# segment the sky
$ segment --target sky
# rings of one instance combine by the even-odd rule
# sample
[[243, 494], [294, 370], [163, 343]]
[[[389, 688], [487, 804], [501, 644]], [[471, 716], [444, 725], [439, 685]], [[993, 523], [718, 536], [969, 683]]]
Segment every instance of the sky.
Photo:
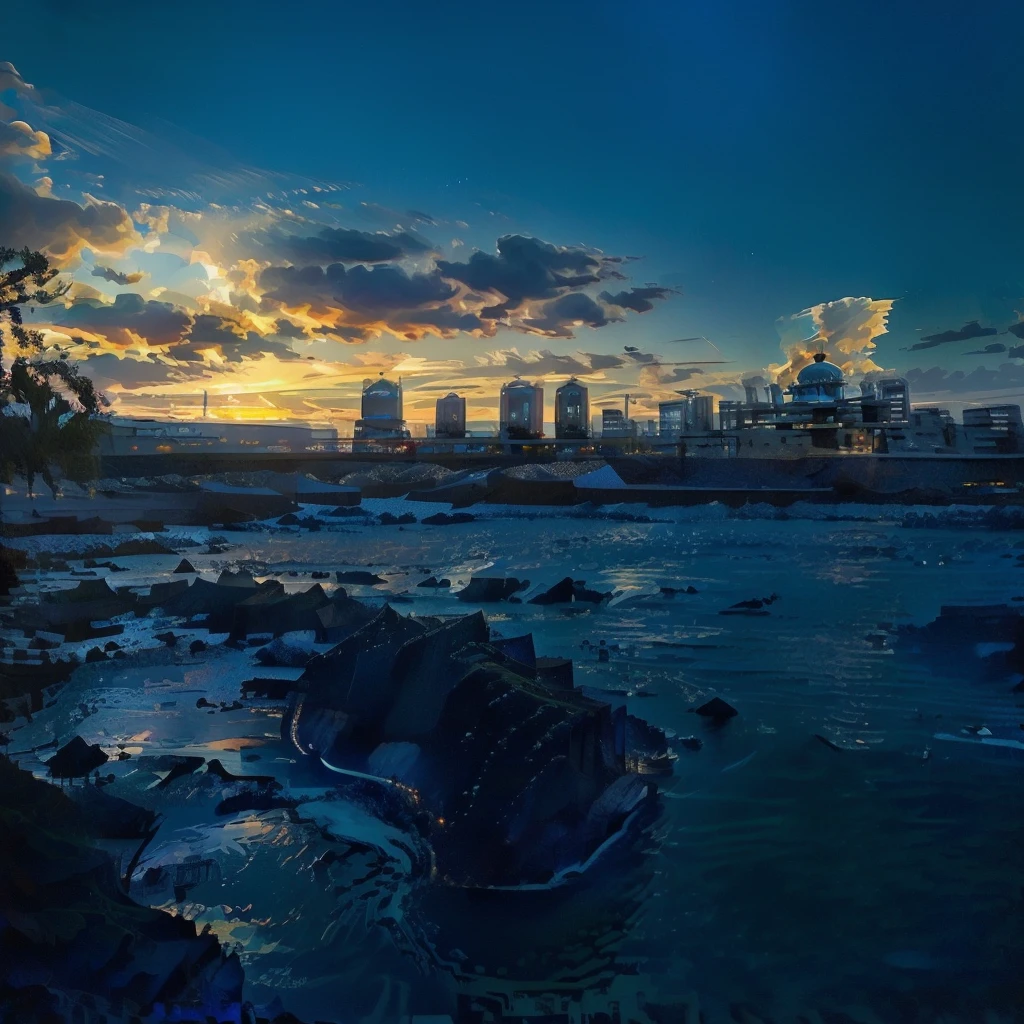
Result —
[[452, 387], [467, 395], [471, 421], [494, 421], [499, 384], [517, 373], [553, 388], [573, 372], [589, 385], [594, 409], [631, 394], [638, 419], [687, 386], [738, 398], [743, 379], [789, 380], [820, 346], [856, 380], [864, 373], [896, 372], [910, 380], [913, 400], [950, 406], [1024, 399], [1024, 210], [1021, 205], [1024, 6], [1016, 2], [949, 3], [633, 2], [402, 3], [202, 4], [184, 0], [157, 14], [138, 4], [49, 2], [33, 4], [0, 54], [0, 187], [0, 244], [45, 249], [73, 287], [63, 301], [33, 314], [49, 342], [73, 354], [120, 414], [195, 416], [207, 389], [212, 415], [347, 423], [356, 417], [361, 381], [382, 372], [403, 378], [409, 420], [430, 422], [435, 398]]

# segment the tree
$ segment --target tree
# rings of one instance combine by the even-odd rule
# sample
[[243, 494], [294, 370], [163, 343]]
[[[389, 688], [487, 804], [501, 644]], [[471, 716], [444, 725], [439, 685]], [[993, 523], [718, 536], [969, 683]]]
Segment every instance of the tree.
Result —
[[[0, 454], [0, 477], [10, 480], [14, 473], [23, 473], [31, 489], [38, 474], [56, 494], [52, 468], [55, 464], [72, 479], [86, 479], [95, 472], [94, 447], [104, 425], [93, 418], [101, 403], [91, 380], [62, 352], [48, 358], [41, 333], [24, 326], [23, 307], [48, 304], [66, 294], [70, 285], [54, 281], [58, 274], [45, 255], [26, 248], [20, 251], [0, 247]], [[4, 368], [5, 347], [14, 356], [9, 368]]]

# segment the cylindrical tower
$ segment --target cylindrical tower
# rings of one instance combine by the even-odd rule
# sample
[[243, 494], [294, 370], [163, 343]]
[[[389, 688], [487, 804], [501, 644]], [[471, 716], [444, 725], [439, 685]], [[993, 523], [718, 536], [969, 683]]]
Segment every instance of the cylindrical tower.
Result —
[[401, 381], [393, 382], [381, 375], [378, 380], [365, 380], [362, 396], [361, 409], [362, 418], [366, 420], [403, 420], [403, 397]]
[[590, 418], [588, 389], [574, 377], [555, 391], [555, 438], [574, 439], [584, 439], [589, 436]]
[[377, 380], [365, 379], [361, 400], [361, 417], [355, 424], [355, 439], [384, 439], [409, 437], [403, 417], [403, 390], [401, 380], [394, 382], [385, 378], [382, 373]]
[[502, 386], [500, 394], [500, 407], [499, 411], [501, 432], [510, 438], [535, 439], [543, 436], [543, 388], [537, 385], [532, 385], [518, 377]]
[[466, 437], [466, 400], [454, 392], [449, 392], [445, 397], [436, 399], [435, 432], [436, 437], [461, 438]]

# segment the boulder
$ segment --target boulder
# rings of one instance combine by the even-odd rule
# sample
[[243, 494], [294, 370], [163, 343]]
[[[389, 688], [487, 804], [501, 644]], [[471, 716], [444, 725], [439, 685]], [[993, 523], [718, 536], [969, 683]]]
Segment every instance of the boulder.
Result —
[[690, 712], [709, 719], [716, 724], [720, 724], [734, 717], [738, 714], [737, 710], [719, 697], [715, 697], [699, 707], [689, 709]]
[[494, 577], [474, 576], [466, 587], [457, 594], [458, 599], [465, 602], [486, 603], [505, 601], [528, 586], [530, 582], [512, 577]]
[[294, 641], [287, 641], [282, 637], [278, 637], [269, 644], [256, 651], [255, 658], [258, 663], [264, 666], [289, 667], [298, 668], [306, 665], [314, 653], [312, 644], [305, 644]]
[[363, 570], [345, 570], [343, 571], [336, 571], [335, 576], [337, 582], [355, 585], [363, 585], [370, 586], [386, 582], [383, 578], [376, 574]]
[[173, 571], [174, 574], [189, 573], [194, 573], [197, 571], [190, 561], [187, 559], [183, 558], [178, 565]]
[[441, 513], [437, 513], [422, 520], [422, 523], [426, 525], [437, 525], [441, 526], [462, 524], [475, 521], [476, 517], [468, 513], [456, 512], [451, 514]]
[[108, 761], [108, 755], [96, 744], [89, 745], [82, 737], [77, 735], [57, 751], [52, 758], [45, 762], [51, 777], [61, 779], [71, 779], [85, 776]]

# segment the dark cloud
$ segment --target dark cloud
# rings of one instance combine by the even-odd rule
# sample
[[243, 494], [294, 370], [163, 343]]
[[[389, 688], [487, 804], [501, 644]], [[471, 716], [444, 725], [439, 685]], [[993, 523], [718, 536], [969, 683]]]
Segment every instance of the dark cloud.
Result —
[[974, 350], [963, 354], [966, 355], [990, 355], [1004, 353], [1007, 351], [1007, 346], [1001, 343], [994, 343], [987, 345], [984, 349]]
[[525, 318], [522, 322], [522, 327], [533, 333], [541, 333], [550, 337], [573, 338], [573, 327], [580, 324], [593, 328], [603, 327], [614, 319], [621, 321], [622, 317], [611, 317], [607, 309], [583, 292], [571, 292], [544, 304], [540, 317]]
[[425, 223], [429, 225], [436, 226], [437, 222], [431, 215], [415, 210], [407, 210], [405, 216], [415, 222]]
[[90, 301], [79, 301], [55, 317], [54, 323], [100, 335], [120, 344], [131, 344], [131, 334], [144, 338], [152, 345], [172, 345], [178, 343], [188, 332], [192, 324], [192, 316], [172, 303], [145, 299], [136, 293], [118, 294], [113, 304], [105, 305]]
[[208, 370], [199, 364], [170, 364], [154, 358], [120, 358], [110, 353], [91, 356], [81, 364], [83, 370], [94, 382], [99, 390], [109, 390], [114, 386], [130, 391], [149, 387], [193, 381], [207, 376]]
[[1024, 359], [1024, 345], [1009, 348], [1007, 353], [1010, 358], [1015, 358]]
[[483, 329], [485, 325], [476, 314], [455, 309], [447, 304], [435, 309], [412, 311], [407, 311], [395, 317], [396, 321], [416, 326], [429, 326], [437, 328], [442, 332], [470, 332]]
[[668, 387], [686, 382], [697, 376], [701, 375], [705, 372], [697, 367], [676, 366], [668, 367], [656, 360], [643, 366], [638, 377], [638, 382], [641, 386], [654, 389]]
[[917, 343], [909, 347], [908, 351], [918, 351], [932, 348], [949, 343], [996, 335], [999, 331], [993, 327], [981, 327], [978, 321], [971, 321], [958, 330], [947, 330], [936, 334], [925, 336]]
[[497, 240], [497, 255], [474, 252], [467, 262], [438, 261], [438, 268], [444, 277], [461, 282], [471, 289], [503, 296], [504, 301], [482, 311], [481, 316], [491, 319], [499, 319], [519, 307], [527, 300], [556, 299], [566, 291], [600, 281], [599, 274], [607, 260], [578, 247], [561, 247], [524, 235], [506, 235]]
[[126, 286], [138, 283], [146, 276], [141, 272], [125, 273], [117, 271], [111, 268], [97, 265], [92, 270], [91, 275], [122, 286]]
[[278, 320], [275, 325], [275, 333], [279, 336], [298, 340], [309, 337], [303, 327], [289, 320], [283, 318]]
[[606, 291], [600, 293], [599, 298], [607, 304], [641, 313], [648, 312], [654, 309], [653, 300], [663, 300], [673, 293], [672, 289], [655, 286], [639, 287], [613, 294]]
[[263, 291], [264, 305], [276, 303], [292, 309], [307, 307], [316, 314], [345, 313], [345, 320], [350, 321], [352, 314], [363, 323], [384, 319], [399, 311], [433, 308], [455, 297], [456, 289], [437, 272], [408, 274], [402, 268], [386, 266], [365, 267], [359, 264], [348, 270], [340, 264], [332, 264], [324, 268], [317, 266], [293, 267], [269, 267], [260, 273], [258, 282]]
[[362, 344], [369, 340], [371, 333], [365, 329], [341, 325], [337, 326], [321, 326], [314, 329], [314, 334], [323, 336], [328, 339], [337, 341], [347, 344]]
[[233, 319], [213, 314], [203, 314], [196, 316], [188, 334], [182, 341], [169, 349], [168, 355], [174, 359], [186, 362], [205, 362], [205, 352], [213, 349], [228, 363], [239, 363], [246, 359], [258, 359], [271, 354], [281, 359], [299, 358], [288, 346], [263, 337], [256, 332], [246, 329], [244, 325]]
[[136, 235], [130, 218], [123, 208], [115, 204], [93, 200], [84, 207], [70, 201], [41, 196], [9, 174], [0, 171], [0, 238], [6, 246], [17, 249], [27, 246], [32, 249], [42, 250], [59, 259], [70, 257], [86, 246], [99, 250], [122, 250]]
[[[943, 400], [947, 398], [970, 401], [983, 401], [986, 392], [1024, 388], [1024, 366], [1012, 363], [1005, 363], [996, 368], [979, 367], [969, 372], [958, 370], [951, 371], [940, 367], [910, 369], [903, 374], [916, 401], [921, 401], [920, 396], [934, 396], [934, 400]], [[1013, 356], [1015, 350], [1011, 349], [1008, 355]], [[1019, 358], [1024, 358], [1022, 351]]]
[[286, 233], [276, 229], [242, 235], [242, 243], [250, 246], [258, 253], [261, 249], [273, 258], [282, 258], [295, 263], [324, 265], [336, 263], [382, 263], [433, 251], [431, 243], [411, 232], [368, 232], [355, 229], [325, 227], [312, 237]]
[[589, 359], [590, 365], [592, 371], [598, 371], [610, 369], [618, 369], [625, 365], [624, 360], [617, 356], [595, 353], [582, 353]]
[[514, 349], [498, 352], [502, 362], [493, 361], [483, 365], [468, 367], [459, 372], [461, 377], [484, 377], [521, 376], [525, 378], [537, 378], [549, 376], [571, 376], [584, 377], [603, 370], [620, 368], [625, 363], [617, 357], [585, 352], [557, 353], [544, 349], [524, 356]]

